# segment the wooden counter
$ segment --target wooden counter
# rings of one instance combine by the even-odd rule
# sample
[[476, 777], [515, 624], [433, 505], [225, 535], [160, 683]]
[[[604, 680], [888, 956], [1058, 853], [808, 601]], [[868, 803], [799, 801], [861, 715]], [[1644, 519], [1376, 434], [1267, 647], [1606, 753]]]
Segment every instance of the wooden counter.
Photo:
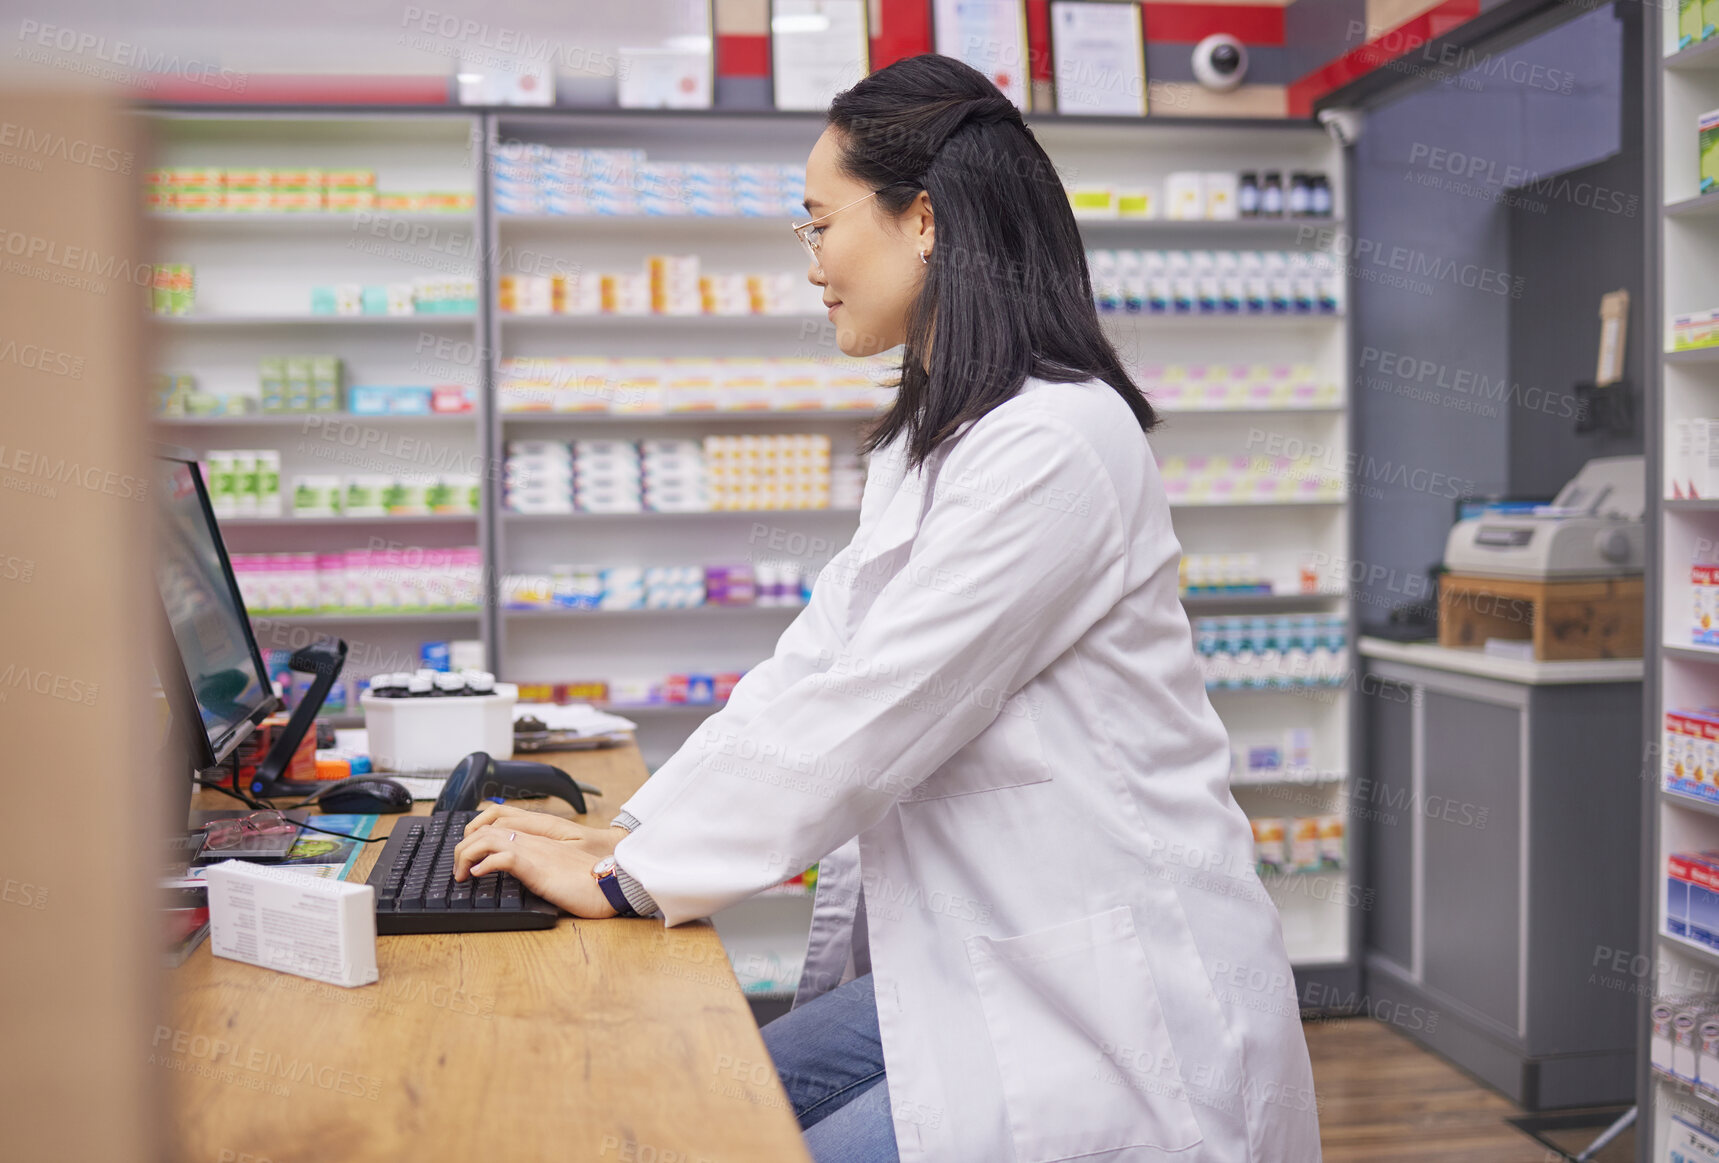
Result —
[[[353, 1160], [615, 1160], [619, 1163], [799, 1163], [808, 1159], [796, 1123], [717, 935], [706, 922], [666, 930], [658, 919], [579, 921], [565, 916], [553, 930], [521, 932], [384, 936], [377, 939], [378, 984], [348, 990], [211, 956], [207, 940], [169, 979], [171, 1025], [152, 1032], [150, 1066], [166, 1072], [172, 1088], [177, 1158], [217, 1163]], [[605, 823], [647, 775], [635, 746], [536, 756], [605, 791], [583, 818], [556, 799], [534, 805], [591, 823]], [[362, 881], [382, 844], [362, 852], [351, 878]], [[232, 801], [205, 791], [194, 807], [232, 806]], [[381, 816], [376, 833], [385, 834], [401, 816]]]

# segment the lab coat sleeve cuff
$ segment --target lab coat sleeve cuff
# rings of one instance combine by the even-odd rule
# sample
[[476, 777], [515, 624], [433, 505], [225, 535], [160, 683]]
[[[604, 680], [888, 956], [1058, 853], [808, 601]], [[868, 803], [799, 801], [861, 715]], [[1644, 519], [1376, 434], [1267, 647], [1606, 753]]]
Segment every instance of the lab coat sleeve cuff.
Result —
[[636, 830], [639, 826], [641, 821], [629, 812], [622, 808], [611, 820], [611, 826], [618, 826], [624, 828], [630, 833]]
[[629, 904], [638, 915], [646, 917], [656, 916], [659, 912], [658, 906], [647, 890], [624, 869], [617, 865], [615, 869], [616, 881]]

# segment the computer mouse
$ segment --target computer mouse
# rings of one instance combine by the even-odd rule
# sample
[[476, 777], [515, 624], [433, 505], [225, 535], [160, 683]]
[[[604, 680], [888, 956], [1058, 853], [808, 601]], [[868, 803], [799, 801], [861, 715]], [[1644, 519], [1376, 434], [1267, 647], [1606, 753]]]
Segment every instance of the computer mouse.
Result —
[[323, 812], [337, 814], [389, 814], [409, 811], [413, 803], [412, 794], [406, 787], [394, 780], [375, 777], [365, 777], [348, 780], [327, 789], [317, 797], [316, 804]]

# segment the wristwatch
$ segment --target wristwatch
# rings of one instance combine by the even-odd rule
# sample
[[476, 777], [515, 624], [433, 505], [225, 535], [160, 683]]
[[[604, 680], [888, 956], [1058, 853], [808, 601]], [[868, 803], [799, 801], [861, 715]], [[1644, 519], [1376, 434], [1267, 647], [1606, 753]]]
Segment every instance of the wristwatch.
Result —
[[617, 875], [617, 865], [614, 856], [610, 855], [599, 860], [592, 868], [592, 876], [596, 880], [604, 895], [620, 917], [635, 917], [640, 916], [627, 899], [620, 886]]

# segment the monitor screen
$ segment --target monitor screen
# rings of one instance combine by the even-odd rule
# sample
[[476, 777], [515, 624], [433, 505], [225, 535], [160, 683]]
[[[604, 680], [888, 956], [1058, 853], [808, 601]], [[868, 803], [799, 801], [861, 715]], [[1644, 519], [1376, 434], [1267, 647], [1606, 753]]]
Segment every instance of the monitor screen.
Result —
[[214, 762], [222, 762], [255, 725], [275, 709], [276, 702], [236, 586], [196, 462], [162, 455], [155, 460], [160, 517], [155, 559], [161, 596], [176, 647]]

